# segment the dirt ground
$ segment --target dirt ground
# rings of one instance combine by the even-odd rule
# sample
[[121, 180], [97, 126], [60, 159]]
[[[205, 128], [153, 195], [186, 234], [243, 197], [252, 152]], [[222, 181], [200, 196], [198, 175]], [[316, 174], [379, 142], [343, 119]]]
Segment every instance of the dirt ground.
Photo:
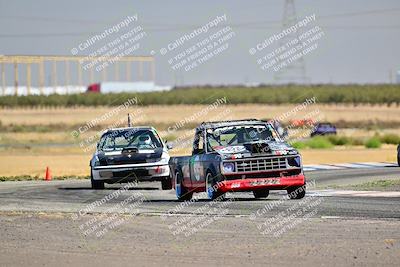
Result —
[[168, 226], [170, 221], [178, 218], [168, 218], [165, 223], [157, 216], [137, 216], [123, 222], [119, 226], [99, 237], [93, 236], [84, 236], [79, 228], [79, 224], [71, 219], [71, 214], [51, 213], [32, 214], [26, 213], [9, 214], [1, 213], [0, 218], [0, 248], [2, 252], [0, 259], [0, 266], [119, 266], [123, 265], [140, 266], [274, 266], [400, 266], [400, 240], [400, 222], [396, 220], [367, 220], [328, 218], [309, 218], [277, 238], [270, 236], [261, 235], [255, 224], [249, 223], [248, 218], [223, 217], [186, 238], [183, 233], [174, 235]]

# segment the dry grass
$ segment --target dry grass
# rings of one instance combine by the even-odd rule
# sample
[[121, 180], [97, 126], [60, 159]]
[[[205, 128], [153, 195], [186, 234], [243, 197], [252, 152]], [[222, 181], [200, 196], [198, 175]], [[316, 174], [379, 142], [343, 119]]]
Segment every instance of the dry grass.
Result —
[[338, 148], [325, 150], [317, 149], [309, 149], [301, 150], [302, 155], [304, 164], [321, 164], [340, 163], [363, 162], [396, 162], [396, 157], [397, 153], [396, 146], [387, 145], [380, 149], [353, 148]]
[[[113, 108], [78, 108], [36, 109], [4, 109], [0, 110], [0, 120], [5, 125], [12, 124], [53, 124], [62, 123], [74, 125], [79, 124], [84, 124], [111, 111]], [[297, 119], [302, 118], [311, 111], [318, 110], [324, 120], [333, 122], [341, 120], [348, 121], [361, 121], [370, 120], [393, 121], [400, 121], [400, 107], [396, 107], [361, 105], [355, 107], [348, 105], [312, 105], [308, 109], [298, 112], [288, 119]], [[250, 104], [246, 105], [229, 105], [204, 113], [203, 116], [195, 116], [193, 123], [197, 123], [211, 119], [220, 115], [222, 111], [229, 109], [229, 116], [236, 119], [251, 118], [271, 118], [279, 116], [293, 109], [295, 105], [254, 105]], [[174, 123], [194, 115], [198, 112], [204, 110], [205, 106], [201, 105], [174, 105], [170, 106], [153, 106], [139, 107], [143, 115], [139, 117], [139, 123], [145, 121], [164, 123]], [[112, 123], [121, 118], [126, 116], [127, 111], [122, 111], [105, 122], [104, 120], [103, 125], [107, 125]], [[132, 108], [128, 111], [132, 113], [137, 109]]]
[[60, 143], [71, 142], [72, 138], [69, 133], [63, 132], [48, 132], [44, 133], [38, 132], [23, 132], [15, 133], [7, 132], [5, 133], [0, 133], [0, 144], [19, 144], [42, 143]]

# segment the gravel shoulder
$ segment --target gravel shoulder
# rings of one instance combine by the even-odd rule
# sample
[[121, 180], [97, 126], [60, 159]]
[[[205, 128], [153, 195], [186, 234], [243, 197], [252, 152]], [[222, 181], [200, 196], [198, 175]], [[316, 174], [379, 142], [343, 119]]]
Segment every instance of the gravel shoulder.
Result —
[[0, 257], [0, 266], [69, 266], [73, 265], [102, 266], [110, 265], [151, 266], [161, 265], [168, 266], [176, 265], [213, 266], [222, 265], [240, 266], [244, 265], [263, 266], [270, 265], [295, 266], [350, 266], [354, 265], [371, 266], [399, 266], [400, 240], [400, 220], [389, 220], [321, 219], [311, 218], [298, 225], [278, 238], [261, 235], [257, 227], [257, 222], [249, 223], [248, 219], [224, 217], [186, 238], [183, 234], [174, 235], [168, 227], [170, 220], [176, 220], [175, 216], [164, 221], [156, 216], [137, 216], [130, 218], [116, 228], [100, 237], [84, 236], [80, 230], [79, 223], [71, 220], [70, 216], [62, 213], [4, 213], [0, 214], [0, 237], [2, 241], [0, 247], [3, 253]]

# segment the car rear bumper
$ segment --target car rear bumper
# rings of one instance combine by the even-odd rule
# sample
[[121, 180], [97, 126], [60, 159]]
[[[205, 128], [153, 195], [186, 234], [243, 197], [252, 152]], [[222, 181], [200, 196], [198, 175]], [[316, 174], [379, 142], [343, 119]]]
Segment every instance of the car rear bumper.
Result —
[[106, 182], [113, 183], [133, 181], [160, 181], [170, 176], [170, 172], [169, 165], [155, 165], [151, 166], [129, 167], [125, 168], [121, 167], [116, 168], [111, 165], [106, 168], [102, 167], [101, 169], [92, 168], [92, 176], [94, 180], [101, 180]]
[[293, 187], [302, 186], [306, 184], [305, 177], [302, 173], [298, 175], [280, 177], [260, 178], [242, 179], [230, 180], [226, 180], [222, 181], [217, 184], [217, 190], [222, 192], [235, 191], [251, 191], [259, 189], [263, 189], [278, 190], [286, 189], [289, 187]]

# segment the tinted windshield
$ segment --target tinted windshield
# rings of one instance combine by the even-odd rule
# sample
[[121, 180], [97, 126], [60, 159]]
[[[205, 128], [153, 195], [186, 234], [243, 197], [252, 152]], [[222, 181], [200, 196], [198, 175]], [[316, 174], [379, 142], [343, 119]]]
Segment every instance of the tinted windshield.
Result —
[[99, 149], [105, 151], [121, 150], [128, 147], [135, 147], [139, 149], [148, 149], [161, 148], [162, 144], [156, 133], [149, 129], [129, 129], [125, 130], [117, 130], [107, 133], [101, 138], [100, 142]]
[[278, 136], [278, 135], [271, 125], [268, 124], [264, 125], [238, 126], [223, 127], [212, 129], [207, 129], [207, 145], [210, 151], [221, 148], [229, 146], [241, 145], [245, 143], [261, 141], [281, 141]]

